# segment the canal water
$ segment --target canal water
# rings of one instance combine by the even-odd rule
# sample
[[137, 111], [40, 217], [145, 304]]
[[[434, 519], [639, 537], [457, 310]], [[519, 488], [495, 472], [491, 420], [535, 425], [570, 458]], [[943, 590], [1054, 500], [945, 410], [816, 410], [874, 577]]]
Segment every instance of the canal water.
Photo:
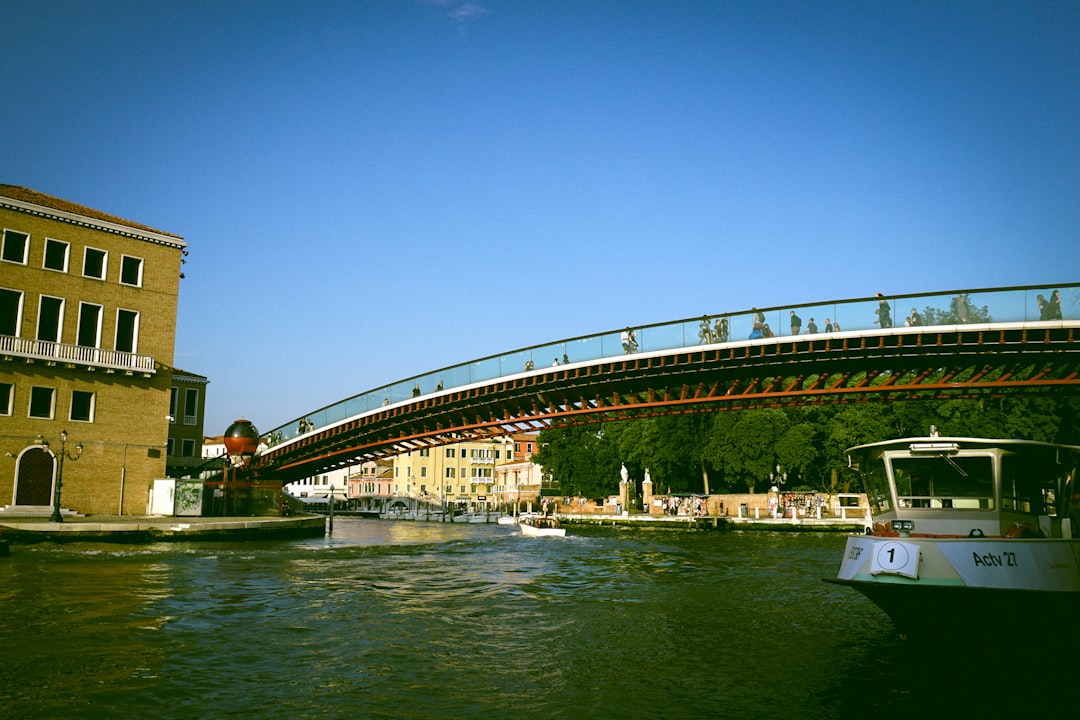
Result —
[[[876, 607], [849, 589], [821, 582], [836, 572], [845, 538], [838, 534], [601, 529], [571, 530], [565, 539], [523, 538], [512, 527], [337, 518], [331, 538], [291, 541], [124, 546], [75, 543], [17, 546], [0, 563], [0, 712], [4, 718], [797, 718], [901, 718], [937, 716], [951, 707], [999, 718], [1016, 690], [1003, 687], [1000, 668], [1052, 657], [1031, 629], [1015, 628], [1003, 637], [1000, 657], [972, 656], [948, 645], [916, 651], [896, 638], [890, 622]], [[1061, 676], [1040, 688], [1023, 691], [1024, 697], [1062, 693]]]

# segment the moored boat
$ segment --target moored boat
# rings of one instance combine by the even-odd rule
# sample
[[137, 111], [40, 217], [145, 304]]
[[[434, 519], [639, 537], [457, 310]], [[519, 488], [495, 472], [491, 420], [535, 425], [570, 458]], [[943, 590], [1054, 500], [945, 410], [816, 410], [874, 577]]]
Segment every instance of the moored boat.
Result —
[[1025, 632], [1036, 624], [1052, 636], [1078, 635], [1072, 615], [1080, 605], [1080, 540], [1073, 538], [1072, 500], [1080, 454], [1080, 447], [1018, 440], [939, 437], [933, 429], [929, 437], [898, 439], [849, 448], [849, 464], [861, 474], [871, 509], [873, 524], [867, 535], [849, 537], [836, 578], [830, 580], [861, 592], [891, 617], [902, 638], [990, 638], [1012, 631]]
[[519, 526], [523, 536], [536, 537], [561, 537], [565, 536], [565, 528], [561, 527], [557, 519], [552, 516], [538, 516], [534, 517], [524, 517], [519, 520]]

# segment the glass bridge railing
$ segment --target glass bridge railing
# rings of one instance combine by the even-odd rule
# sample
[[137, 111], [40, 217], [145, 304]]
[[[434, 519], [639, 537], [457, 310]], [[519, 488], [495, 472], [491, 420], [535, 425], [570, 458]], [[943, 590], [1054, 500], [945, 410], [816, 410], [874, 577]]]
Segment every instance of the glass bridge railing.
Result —
[[539, 345], [446, 367], [369, 390], [309, 413], [264, 434], [262, 440], [271, 446], [371, 411], [422, 396], [529, 372], [541, 372], [553, 366], [600, 360], [635, 353], [670, 350], [705, 345], [743, 343], [771, 337], [789, 337], [793, 335], [792, 313], [800, 319], [799, 336], [913, 326], [928, 326], [1068, 320], [1080, 319], [1080, 284], [1045, 287], [1037, 286], [967, 290], [917, 295], [881, 296], [711, 314], [672, 322], [633, 327]]

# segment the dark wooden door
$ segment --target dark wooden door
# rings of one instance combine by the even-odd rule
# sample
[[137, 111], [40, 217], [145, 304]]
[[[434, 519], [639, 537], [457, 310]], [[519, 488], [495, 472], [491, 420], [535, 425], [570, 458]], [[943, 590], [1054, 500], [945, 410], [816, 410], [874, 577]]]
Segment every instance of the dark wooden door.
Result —
[[22, 454], [19, 460], [16, 484], [16, 505], [51, 505], [55, 462], [54, 456], [41, 448], [35, 447]]

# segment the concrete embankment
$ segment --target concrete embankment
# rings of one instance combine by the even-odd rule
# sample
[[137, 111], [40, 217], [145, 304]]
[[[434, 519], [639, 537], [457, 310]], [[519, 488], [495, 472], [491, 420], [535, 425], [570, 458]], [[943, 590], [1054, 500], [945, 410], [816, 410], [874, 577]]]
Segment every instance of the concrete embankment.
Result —
[[49, 541], [56, 542], [90, 541], [103, 542], [137, 543], [171, 541], [248, 540], [306, 537], [320, 537], [325, 534], [326, 518], [318, 515], [304, 515], [289, 517], [243, 517], [231, 518], [209, 517], [111, 516], [66, 517], [62, 523], [55, 523], [39, 517], [5, 517], [0, 520], [0, 536], [12, 544], [23, 544]]

